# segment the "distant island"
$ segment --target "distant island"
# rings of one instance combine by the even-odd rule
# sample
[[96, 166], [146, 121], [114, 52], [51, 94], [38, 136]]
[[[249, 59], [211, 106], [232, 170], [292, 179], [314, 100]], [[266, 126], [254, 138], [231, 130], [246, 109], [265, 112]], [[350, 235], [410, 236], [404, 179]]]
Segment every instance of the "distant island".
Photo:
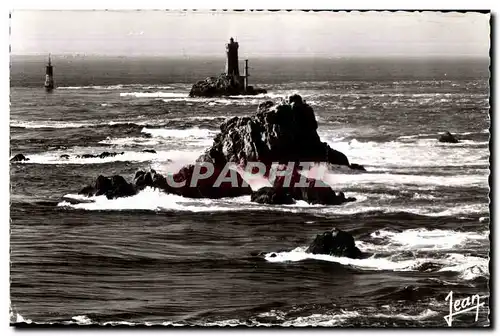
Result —
[[225, 73], [221, 74], [216, 77], [209, 77], [204, 80], [200, 81], [193, 85], [189, 94], [190, 97], [214, 97], [238, 95], [255, 95], [268, 92], [265, 89], [257, 88], [248, 85], [248, 79], [249, 75], [248, 70], [248, 60], [245, 60], [244, 75], [240, 77], [238, 52], [239, 44], [231, 37], [229, 42], [226, 46], [226, 51], [227, 57]]

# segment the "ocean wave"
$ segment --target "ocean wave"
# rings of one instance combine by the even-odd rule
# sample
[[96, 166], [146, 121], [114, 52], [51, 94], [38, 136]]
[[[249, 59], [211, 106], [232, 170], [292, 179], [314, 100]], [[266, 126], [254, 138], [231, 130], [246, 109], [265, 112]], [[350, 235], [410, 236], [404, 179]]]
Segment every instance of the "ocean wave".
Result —
[[[347, 196], [355, 196], [358, 200], [338, 206], [315, 205], [300, 201], [290, 205], [265, 205], [251, 202], [250, 196], [244, 196], [232, 198], [214, 199], [192, 199], [165, 193], [150, 188], [146, 188], [138, 194], [130, 197], [109, 200], [103, 197], [90, 199], [94, 203], [76, 204], [72, 205], [64, 204], [58, 204], [62, 206], [68, 206], [74, 208], [90, 210], [116, 210], [120, 211], [135, 210], [169, 211], [212, 212], [261, 211], [271, 211], [295, 213], [309, 213], [321, 215], [349, 215], [369, 213], [406, 213], [430, 217], [453, 216], [465, 214], [475, 214], [489, 212], [488, 204], [464, 204], [451, 207], [444, 205], [426, 205], [417, 207], [397, 206], [392, 205], [390, 198], [388, 203], [383, 205], [372, 205], [374, 198], [383, 200], [384, 196], [375, 196], [371, 194], [366, 195], [353, 193], [346, 193]], [[175, 161], [171, 153], [165, 152], [165, 157], [174, 160], [171, 164], [160, 164], [158, 172], [171, 172], [180, 167], [180, 163]], [[181, 152], [179, 159], [186, 155]], [[251, 187], [255, 189], [251, 182]]]
[[118, 85], [110, 85], [106, 86], [98, 85], [78, 86], [71, 86], [63, 87], [65, 86], [59, 87], [57, 87], [57, 89], [68, 90], [79, 90], [83, 89], [110, 90], [122, 89], [125, 86], [121, 84], [116, 84]]
[[157, 147], [161, 146], [166, 147], [176, 147], [180, 150], [192, 150], [196, 148], [201, 151], [211, 145], [213, 141], [213, 138], [199, 137], [201, 138], [185, 136], [187, 137], [180, 136], [174, 137], [153, 136], [152, 138], [139, 137], [135, 137], [113, 138], [109, 137], [97, 143], [102, 144], [123, 147]]
[[57, 89], [68, 90], [82, 90], [86, 89], [105, 90], [117, 90], [129, 87], [137, 87], [139, 88], [148, 90], [149, 89], [173, 89], [176, 87], [170, 86], [158, 85], [150, 86], [152, 85], [146, 86], [142, 84], [117, 84], [115, 85], [98, 85], [76, 86], [61, 86], [57, 87]]
[[484, 187], [488, 187], [488, 174], [450, 175], [423, 175], [382, 173], [374, 172], [355, 174], [341, 174], [330, 172], [324, 174], [322, 179], [327, 183], [339, 189], [348, 189], [357, 186], [369, 187], [370, 185], [384, 188], [393, 187], [399, 188], [403, 186], [424, 186], [457, 187], [475, 186]]
[[[403, 136], [399, 136], [398, 139], [413, 139], [425, 137], [433, 137], [437, 139], [438, 138], [440, 134], [438, 133], [420, 133], [422, 134], [407, 135]], [[455, 135], [460, 136], [466, 135], [481, 134], [490, 134], [489, 129], [482, 129], [484, 130], [476, 131], [455, 132], [451, 132]]]
[[388, 271], [409, 272], [420, 271], [423, 266], [431, 264], [438, 266], [436, 272], [454, 272], [458, 273], [458, 278], [464, 280], [472, 280], [478, 277], [487, 277], [489, 274], [488, 259], [479, 257], [468, 256], [456, 253], [448, 254], [442, 258], [436, 257], [416, 257], [412, 256], [408, 259], [401, 259], [400, 254], [396, 254], [388, 256], [382, 257], [373, 256], [365, 259], [353, 259], [345, 257], [339, 257], [328, 255], [306, 253], [307, 247], [298, 247], [288, 252], [272, 252], [266, 253], [264, 257], [267, 262], [278, 263], [297, 262], [305, 260], [314, 260], [330, 262], [339, 264], [357, 269], [369, 271]]
[[98, 142], [100, 144], [110, 145], [115, 146], [121, 146], [125, 147], [129, 146], [134, 147], [152, 147], [161, 144], [161, 141], [157, 139], [152, 139], [139, 137], [135, 137], [115, 138], [107, 137], [107, 138]]
[[103, 122], [99, 121], [89, 122], [77, 122], [55, 121], [13, 121], [10, 123], [10, 127], [24, 128], [29, 129], [37, 129], [52, 128], [56, 129], [71, 128], [84, 128], [89, 127], [100, 128], [105, 127], [136, 126], [138, 127], [143, 126], [147, 126], [149, 122], [143, 121], [115, 121]]
[[[81, 155], [85, 153], [67, 152], [57, 151], [59, 152], [48, 152], [36, 154], [26, 154], [30, 161], [23, 161], [20, 163], [29, 164], [76, 164], [80, 165], [89, 164], [100, 164], [112, 162], [134, 162], [157, 161], [163, 162], [171, 160], [168, 157], [168, 152], [146, 153], [148, 152], [137, 152], [129, 151], [113, 156], [101, 158], [97, 157], [91, 158], [77, 158], [76, 155]], [[62, 153], [70, 155], [68, 159], [61, 158]], [[96, 152], [95, 154], [100, 154]]]
[[459, 278], [466, 280], [473, 280], [480, 277], [489, 277], [489, 259], [485, 258], [478, 257], [472, 256], [466, 256], [456, 253], [454, 253], [447, 256], [446, 261], [450, 264], [440, 269], [439, 272], [455, 272], [459, 273]]
[[289, 327], [291, 326], [296, 327], [305, 327], [309, 326], [322, 327], [327, 327], [336, 326], [349, 319], [355, 318], [360, 316], [360, 313], [353, 311], [340, 310], [340, 312], [336, 314], [314, 314], [307, 316], [302, 317], [298, 317], [292, 320], [284, 321], [280, 326]]
[[387, 142], [381, 142], [369, 141], [363, 142], [354, 138], [348, 141], [343, 140], [339, 141], [339, 138], [352, 136], [352, 129], [333, 131], [334, 130], [325, 131], [318, 131], [319, 135], [333, 148], [343, 153], [353, 162], [359, 162], [366, 166], [380, 168], [402, 167], [406, 168], [415, 167], [457, 167], [466, 166], [489, 165], [489, 155], [488, 142], [484, 141], [464, 140], [460, 143], [454, 144], [441, 143], [434, 139], [420, 139], [410, 142], [393, 141]]
[[120, 97], [130, 97], [128, 96], [139, 98], [188, 98], [189, 94], [185, 92], [164, 92], [158, 91], [156, 92], [124, 92], [120, 93]]
[[49, 121], [10, 121], [10, 127], [24, 128], [28, 129], [51, 128], [57, 128], [55, 129], [64, 128], [78, 128], [96, 126], [96, 124], [85, 122], [76, 122], [54, 121]]
[[[374, 241], [378, 242], [376, 249], [380, 251], [379, 246], [383, 246], [383, 251], [396, 251], [417, 250], [425, 251], [448, 250], [457, 247], [461, 247], [467, 244], [482, 242], [487, 242], [489, 231], [481, 232], [463, 232], [451, 230], [441, 230], [437, 229], [431, 230], [423, 228], [419, 229], [410, 229], [400, 232], [388, 230], [380, 230], [372, 233], [371, 236]], [[365, 249], [369, 246], [364, 246]]]
[[427, 309], [422, 312], [416, 315], [410, 315], [402, 313], [396, 314], [383, 314], [381, 313], [372, 315], [371, 317], [378, 318], [394, 319], [409, 320], [416, 320], [418, 321], [427, 319], [439, 315], [439, 313], [435, 311], [430, 309]]
[[145, 133], [152, 135], [153, 137], [174, 138], [206, 138], [210, 137], [210, 141], [217, 132], [212, 130], [195, 127], [187, 129], [175, 129], [143, 128], [140, 132]]

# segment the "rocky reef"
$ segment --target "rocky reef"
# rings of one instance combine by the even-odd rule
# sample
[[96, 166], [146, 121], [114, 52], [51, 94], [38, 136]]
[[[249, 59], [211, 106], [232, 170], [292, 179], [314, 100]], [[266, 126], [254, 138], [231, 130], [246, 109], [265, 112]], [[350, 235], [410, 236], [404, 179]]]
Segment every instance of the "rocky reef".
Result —
[[[194, 163], [181, 168], [178, 172], [164, 176], [151, 169], [147, 171], [138, 171], [135, 175], [133, 182], [126, 182], [123, 177], [98, 177], [95, 183], [82, 189], [81, 193], [87, 195], [105, 195], [109, 198], [128, 196], [132, 195], [147, 187], [155, 188], [164, 192], [191, 198], [218, 198], [250, 195], [253, 202], [265, 204], [292, 204], [297, 201], [304, 201], [311, 204], [338, 205], [355, 200], [351, 197], [346, 197], [342, 191], [336, 192], [327, 184], [319, 179], [303, 176], [300, 171], [303, 163], [313, 164], [318, 163], [341, 166], [354, 171], [364, 170], [363, 165], [351, 164], [344, 154], [331, 148], [321, 140], [317, 132], [318, 127], [313, 109], [298, 95], [294, 95], [278, 104], [270, 101], [259, 104], [256, 115], [232, 118], [223, 123], [211, 146]], [[240, 174], [241, 170], [251, 174], [258, 173], [260, 177], [266, 180], [272, 185], [253, 191]]]
[[283, 163], [298, 162], [321, 162], [339, 165], [349, 166], [354, 169], [363, 169], [361, 165], [350, 165], [349, 160], [344, 154], [329, 147], [327, 143], [322, 142], [317, 132], [318, 125], [312, 107], [303, 101], [300, 95], [289, 96], [289, 101], [276, 104], [270, 100], [259, 104], [256, 116], [234, 117], [223, 123], [220, 127], [221, 132], [216, 135], [213, 144], [196, 162], [210, 162], [217, 166], [224, 166], [228, 161], [244, 166], [249, 162], [259, 162], [269, 166], [274, 162]]
[[216, 77], [209, 77], [194, 84], [190, 90], [189, 97], [205, 97], [209, 98], [226, 96], [245, 95], [255, 95], [268, 92], [264, 89], [254, 88], [248, 85], [247, 90], [239, 81], [235, 81], [233, 76], [225, 74], [222, 74]]

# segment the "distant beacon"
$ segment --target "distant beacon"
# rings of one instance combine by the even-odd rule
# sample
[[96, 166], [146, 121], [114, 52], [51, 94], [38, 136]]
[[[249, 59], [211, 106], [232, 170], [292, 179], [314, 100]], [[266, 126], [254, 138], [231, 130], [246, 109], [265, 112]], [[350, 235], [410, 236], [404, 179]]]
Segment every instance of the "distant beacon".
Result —
[[48, 63], [46, 67], [46, 73], [44, 86], [47, 92], [51, 92], [54, 88], [53, 69], [53, 67], [51, 63], [51, 58], [49, 53]]
[[238, 51], [239, 45], [237, 41], [236, 43], [232, 37], [231, 37], [229, 42], [226, 46], [227, 57], [226, 68], [226, 74], [231, 75], [237, 78], [240, 76], [239, 71], [239, 64]]

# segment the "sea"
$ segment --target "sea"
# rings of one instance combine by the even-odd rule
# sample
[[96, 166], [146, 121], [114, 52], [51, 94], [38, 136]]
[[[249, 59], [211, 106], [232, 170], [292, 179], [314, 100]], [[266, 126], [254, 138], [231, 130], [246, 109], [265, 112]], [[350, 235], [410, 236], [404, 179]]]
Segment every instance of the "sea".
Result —
[[[490, 327], [489, 309], [490, 245], [490, 92], [488, 59], [456, 58], [273, 58], [250, 58], [250, 84], [267, 89], [267, 94], [218, 98], [188, 98], [191, 84], [224, 71], [224, 59], [215, 57], [166, 57], [154, 56], [114, 57], [75, 55], [52, 55], [56, 88], [51, 94], [43, 91], [46, 55], [12, 56], [10, 68], [10, 157], [22, 152], [30, 161], [10, 164], [10, 315], [12, 324], [33, 322], [48, 325], [248, 326], [255, 327], [448, 327], [445, 317], [450, 314], [450, 292], [456, 301], [474, 297], [484, 305], [452, 316], [452, 327]], [[295, 92], [314, 108], [321, 139], [367, 169], [363, 172], [328, 171], [323, 180], [357, 201], [336, 206], [312, 205], [302, 202], [292, 205], [263, 205], [250, 202], [250, 196], [218, 199], [189, 199], [147, 188], [135, 196], [110, 200], [102, 196], [86, 199], [77, 192], [101, 175], [121, 175], [130, 181], [137, 170], [153, 168], [164, 175], [192, 162], [209, 147], [226, 118], [255, 114], [258, 104], [269, 99], [278, 103]], [[353, 234], [357, 246], [371, 256], [361, 260], [305, 253], [307, 247], [317, 235], [337, 227]], [[440, 133], [450, 131], [461, 140], [456, 144], [437, 142]], [[76, 158], [82, 154], [98, 154], [106, 151], [124, 154], [105, 158]], [[63, 200], [65, 196], [87, 201], [76, 204]]]

